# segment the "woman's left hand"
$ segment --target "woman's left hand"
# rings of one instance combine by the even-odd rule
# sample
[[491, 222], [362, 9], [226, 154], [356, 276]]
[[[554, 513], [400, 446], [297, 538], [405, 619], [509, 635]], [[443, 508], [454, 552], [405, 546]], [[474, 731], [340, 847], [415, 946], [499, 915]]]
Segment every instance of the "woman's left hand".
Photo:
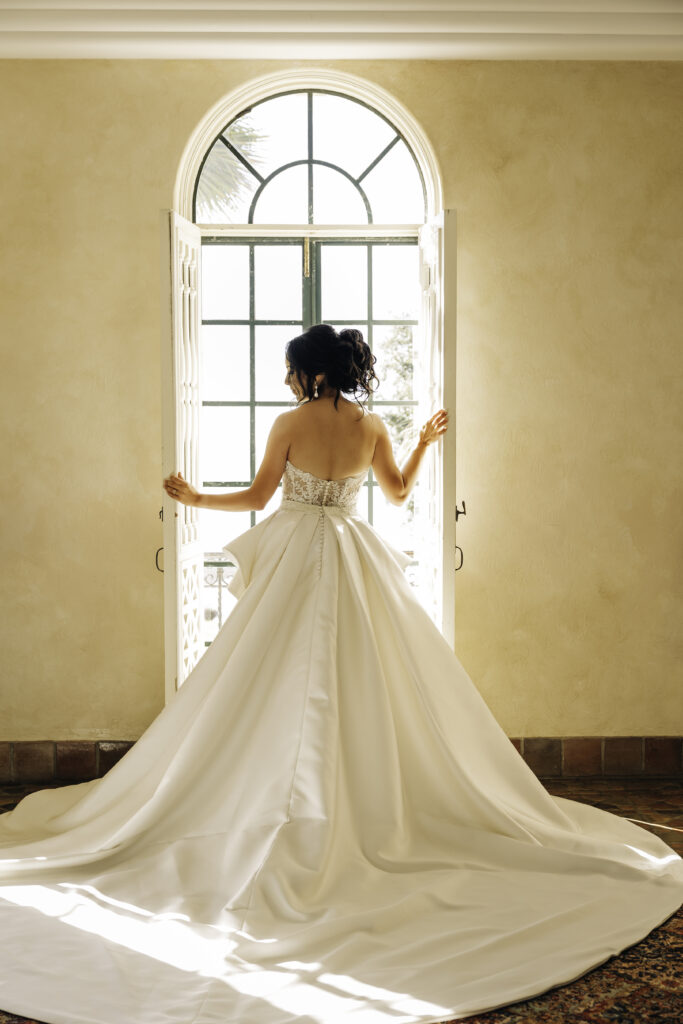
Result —
[[448, 411], [443, 408], [433, 414], [433, 415], [423, 426], [420, 431], [419, 439], [423, 444], [428, 445], [435, 442], [444, 434], [448, 427]]
[[180, 503], [187, 505], [197, 505], [199, 502], [200, 493], [188, 482], [183, 479], [182, 475], [179, 471], [178, 474], [173, 474], [163, 480], [163, 485], [168, 495]]

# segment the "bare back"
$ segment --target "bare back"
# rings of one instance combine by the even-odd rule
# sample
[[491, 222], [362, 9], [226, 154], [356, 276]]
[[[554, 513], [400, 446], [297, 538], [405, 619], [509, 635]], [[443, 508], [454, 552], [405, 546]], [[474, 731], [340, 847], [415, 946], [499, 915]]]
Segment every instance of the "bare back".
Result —
[[294, 466], [323, 480], [338, 481], [367, 472], [370, 467], [383, 493], [391, 503], [400, 504], [405, 500], [414, 480], [423, 448], [416, 448], [410, 478], [406, 477], [395, 461], [388, 429], [380, 416], [363, 408], [359, 404], [340, 395], [336, 410], [332, 398], [321, 398], [301, 405], [276, 417], [269, 435], [263, 460], [248, 491], [248, 498], [254, 508], [264, 508], [275, 492], [285, 470], [287, 459]]
[[336, 410], [332, 399], [328, 399], [306, 402], [288, 414], [289, 440], [288, 459], [295, 466], [323, 479], [336, 480], [355, 475], [369, 468], [372, 462], [377, 438], [376, 418], [356, 402], [346, 399], [340, 395]]

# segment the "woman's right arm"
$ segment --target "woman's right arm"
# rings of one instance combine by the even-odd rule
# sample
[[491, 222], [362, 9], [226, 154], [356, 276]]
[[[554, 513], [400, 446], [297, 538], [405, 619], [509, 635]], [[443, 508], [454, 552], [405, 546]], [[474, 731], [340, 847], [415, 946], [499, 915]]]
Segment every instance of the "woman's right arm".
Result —
[[448, 412], [442, 408], [430, 418], [421, 429], [418, 442], [401, 469], [397, 464], [394, 457], [390, 438], [386, 425], [379, 415], [375, 414], [377, 435], [372, 464], [372, 469], [383, 493], [392, 504], [401, 505], [407, 500], [416, 480], [422, 458], [427, 447], [441, 436], [448, 428]]
[[230, 493], [220, 493], [200, 492], [182, 478], [182, 474], [173, 474], [164, 480], [163, 485], [169, 496], [183, 504], [219, 510], [242, 511], [264, 509], [275, 491], [284, 472], [289, 446], [290, 431], [289, 426], [292, 410], [280, 414], [275, 418], [267, 439], [265, 452], [260, 466], [250, 486]]

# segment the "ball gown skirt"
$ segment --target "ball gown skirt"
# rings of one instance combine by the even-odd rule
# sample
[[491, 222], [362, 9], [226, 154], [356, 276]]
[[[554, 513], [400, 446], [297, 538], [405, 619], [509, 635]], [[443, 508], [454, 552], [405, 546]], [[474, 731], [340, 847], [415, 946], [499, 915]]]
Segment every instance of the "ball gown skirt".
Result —
[[673, 914], [683, 901], [683, 860], [661, 839], [621, 817], [579, 802], [550, 795], [519, 755], [403, 575], [409, 558], [386, 543], [355, 509], [364, 475], [325, 482], [287, 462], [279, 509], [224, 546], [238, 567], [229, 587], [238, 600], [211, 646], [145, 733], [102, 779], [30, 793], [0, 819], [0, 1007], [53, 1024], [422, 1024], [458, 1019], [531, 997], [575, 979], [638, 941]]

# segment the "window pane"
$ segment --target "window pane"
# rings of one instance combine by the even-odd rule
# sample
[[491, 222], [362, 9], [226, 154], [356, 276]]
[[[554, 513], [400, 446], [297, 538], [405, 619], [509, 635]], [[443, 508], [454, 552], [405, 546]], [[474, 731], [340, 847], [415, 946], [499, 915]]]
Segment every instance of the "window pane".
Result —
[[302, 324], [285, 326], [256, 326], [255, 331], [255, 395], [257, 401], [274, 401], [287, 402], [294, 399], [293, 394], [285, 380], [286, 371], [285, 356], [285, 345], [292, 338], [302, 333]]
[[417, 440], [417, 435], [414, 430], [414, 406], [380, 406], [374, 411], [378, 412], [387, 427], [390, 437], [395, 458], [400, 466], [406, 460]]
[[416, 165], [405, 143], [401, 139], [363, 180], [361, 184], [369, 198], [371, 204], [374, 223], [395, 224], [403, 223], [410, 224], [424, 222], [425, 217], [423, 191]]
[[280, 482], [273, 495], [263, 510], [256, 510], [255, 515], [255, 519], [257, 523], [272, 514], [279, 506], [282, 499], [282, 486]]
[[250, 481], [250, 420], [249, 407], [240, 407], [202, 406], [202, 415], [200, 429], [200, 481]]
[[255, 250], [255, 311], [256, 319], [265, 320], [291, 320], [302, 321], [302, 273], [303, 261], [301, 244], [289, 245], [256, 245]]
[[370, 487], [370, 485], [364, 483], [358, 494], [357, 501], [357, 508], [358, 514], [362, 516], [367, 522], [369, 517], [368, 508], [368, 498]]
[[[224, 556], [223, 547], [227, 542], [250, 528], [251, 523], [249, 511], [237, 511], [203, 508], [199, 507], [198, 511], [202, 549], [206, 556], [211, 555]], [[205, 493], [216, 494], [231, 493], [245, 489], [241, 487], [224, 487], [222, 488], [207, 488]]]
[[354, 184], [339, 172], [323, 166], [313, 165], [313, 194], [314, 224], [368, 224], [368, 213], [360, 193]]
[[376, 398], [383, 401], [397, 400], [410, 400], [414, 399], [413, 376], [416, 365], [416, 355], [414, 345], [414, 328], [408, 324], [394, 326], [374, 326], [373, 331], [373, 351], [377, 360], [373, 369], [381, 382], [375, 393]]
[[245, 245], [205, 245], [201, 248], [201, 261], [202, 320], [249, 320], [249, 247]]
[[230, 151], [219, 138], [213, 145], [199, 177], [196, 199], [196, 223], [216, 224], [247, 223], [250, 203], [259, 181]]
[[385, 497], [379, 487], [375, 488], [373, 500], [373, 525], [380, 535], [400, 550], [406, 551], [412, 555], [415, 549], [414, 513], [414, 490], [420, 485], [418, 480], [406, 502], [399, 506], [392, 505]]
[[263, 459], [268, 436], [273, 423], [276, 417], [293, 406], [284, 406], [257, 407], [255, 411], [255, 437], [256, 469], [257, 471]]
[[208, 401], [250, 401], [249, 349], [250, 345], [249, 326], [231, 326], [203, 325], [201, 342], [202, 364], [202, 399]]
[[420, 298], [419, 287], [418, 249], [416, 245], [372, 245], [373, 294], [373, 319], [418, 319]]
[[308, 159], [307, 97], [305, 93], [294, 93], [269, 99], [253, 106], [249, 112], [234, 122], [224, 133], [264, 178], [279, 167], [296, 160]]
[[341, 96], [315, 92], [313, 99], [313, 157], [340, 166], [357, 178], [396, 135], [394, 129], [375, 113], [360, 103]]
[[344, 329], [354, 329], [360, 331], [365, 339], [367, 342], [368, 328], [366, 324], [356, 324], [350, 323], [340, 324], [331, 324], [337, 332], [338, 332]]
[[308, 224], [308, 164], [293, 166], [278, 174], [265, 186], [256, 203], [252, 223], [265, 224]]
[[321, 249], [321, 312], [323, 320], [367, 318], [367, 246], [331, 245], [322, 244]]

